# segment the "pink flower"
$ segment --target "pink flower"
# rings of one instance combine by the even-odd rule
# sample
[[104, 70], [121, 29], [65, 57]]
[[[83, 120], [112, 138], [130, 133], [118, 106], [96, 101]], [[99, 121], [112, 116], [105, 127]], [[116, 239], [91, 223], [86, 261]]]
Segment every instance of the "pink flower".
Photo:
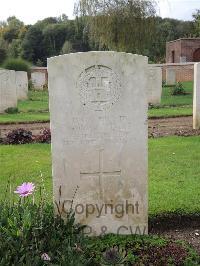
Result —
[[35, 185], [34, 184], [29, 182], [27, 184], [26, 182], [21, 185], [17, 187], [16, 191], [14, 191], [14, 193], [19, 194], [20, 197], [26, 197], [30, 195], [34, 192], [35, 188]]
[[51, 259], [47, 253], [43, 253], [41, 256], [41, 259], [45, 261], [50, 261]]

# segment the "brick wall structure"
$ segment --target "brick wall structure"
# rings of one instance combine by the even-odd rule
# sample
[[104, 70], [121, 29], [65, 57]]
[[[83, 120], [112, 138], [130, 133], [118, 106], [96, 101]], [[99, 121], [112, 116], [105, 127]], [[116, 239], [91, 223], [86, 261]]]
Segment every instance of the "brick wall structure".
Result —
[[176, 82], [194, 81], [194, 66], [195, 62], [190, 62], [192, 63], [188, 63], [172, 64], [154, 64], [153, 66], [161, 67], [162, 68], [162, 72], [163, 80], [164, 82], [166, 79], [166, 70], [167, 68], [171, 68], [175, 70], [176, 74]]
[[[162, 71], [163, 81], [167, 80], [166, 79], [166, 70], [167, 68], [171, 68], [175, 69], [176, 73], [176, 82], [193, 81], [194, 79], [194, 63], [196, 62], [190, 62], [190, 63], [168, 64], [152, 64], [152, 66], [162, 67]], [[46, 84], [48, 84], [48, 72], [46, 67], [32, 67], [31, 72], [40, 72], [45, 73], [46, 80]]]
[[166, 43], [166, 63], [175, 63], [194, 62], [200, 62], [200, 38], [183, 38], [181, 39], [180, 39], [172, 41]]

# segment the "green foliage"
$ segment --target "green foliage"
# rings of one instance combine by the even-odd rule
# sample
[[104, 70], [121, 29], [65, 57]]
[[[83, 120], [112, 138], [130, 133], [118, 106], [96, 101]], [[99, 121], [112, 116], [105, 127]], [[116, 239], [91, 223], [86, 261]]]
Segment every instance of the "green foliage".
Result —
[[112, 50], [139, 53], [144, 53], [151, 41], [152, 36], [154, 36], [155, 27], [154, 20], [156, 12], [154, 2], [150, 0], [146, 1], [135, 0], [135, 1], [118, 0], [106, 1], [99, 0], [95, 1], [87, 0], [79, 0], [76, 9], [77, 15], [86, 16], [88, 20], [89, 40], [94, 43], [101, 51], [105, 49]]
[[199, 37], [200, 33], [200, 9], [196, 10], [196, 11], [193, 15], [194, 21], [194, 25], [195, 33], [196, 37]]
[[172, 87], [171, 94], [174, 95], [186, 95], [186, 93], [183, 87], [182, 83], [178, 82], [177, 84], [176, 82], [176, 85]]
[[63, 45], [61, 52], [61, 54], [66, 54], [71, 53], [75, 50], [73, 50], [73, 47], [71, 43], [72, 42], [66, 41], [65, 42]]
[[34, 139], [31, 131], [26, 130], [22, 128], [18, 129], [15, 129], [8, 133], [5, 140], [5, 144], [10, 144], [8, 145], [12, 144], [14, 145], [21, 144], [19, 145], [23, 144], [32, 143]]
[[5, 49], [1, 48], [0, 49], [0, 65], [4, 62], [7, 56], [7, 53]]
[[5, 113], [10, 114], [15, 114], [19, 112], [19, 111], [17, 107], [10, 107], [6, 109], [5, 112]]
[[[36, 204], [33, 196], [18, 199], [10, 194], [6, 193], [4, 200], [0, 202], [0, 265], [22, 265], [20, 266], [31, 265], [39, 266], [48, 265], [86, 265], [90, 266], [99, 265], [132, 265], [136, 263], [140, 265], [167, 265], [171, 262], [172, 265], [198, 265], [199, 261], [199, 256], [193, 249], [182, 243], [164, 239], [157, 236], [139, 236], [131, 235], [127, 236], [113, 235], [105, 235], [107, 236], [89, 238], [82, 233], [83, 226], [76, 224], [73, 212], [67, 213], [64, 221], [60, 215], [55, 215], [52, 205], [47, 203], [45, 187], [43, 186], [37, 189], [40, 191], [40, 197], [38, 203]], [[43, 257], [47, 258], [46, 262]]]
[[8, 46], [8, 56], [11, 58], [19, 58], [21, 54], [21, 40], [17, 39], [13, 39], [11, 43]]
[[45, 55], [45, 47], [44, 47], [42, 31], [38, 25], [34, 25], [29, 28], [23, 40], [22, 45], [22, 57], [27, 60], [36, 64], [36, 63], [39, 58], [43, 62], [46, 60]]
[[54, 265], [78, 265], [82, 261], [82, 265], [84, 265], [84, 260], [74, 247], [81, 242], [82, 234], [80, 234], [80, 228], [74, 224], [74, 218], [73, 214], [68, 214], [66, 222], [63, 221], [60, 216], [54, 217], [54, 214], [52, 206], [45, 204], [45, 200], [42, 195], [38, 205], [35, 204], [33, 199], [29, 196], [29, 198], [25, 198], [13, 203], [12, 199], [7, 199], [0, 203], [0, 265], [37, 265], [37, 266], [49, 264], [49, 262], [44, 262], [42, 254], [47, 253], [51, 260], [50, 262]]
[[14, 59], [9, 59], [5, 61], [4, 65], [3, 65], [5, 69], [13, 70], [18, 71], [24, 71], [29, 72], [30, 68], [30, 64], [28, 62], [24, 60], [19, 58], [20, 59], [16, 59], [12, 58]]
[[86, 265], [156, 265], [154, 266], [162, 265], [196, 265], [199, 261], [199, 257], [196, 252], [195, 252], [183, 243], [170, 241], [156, 236], [144, 237], [132, 235], [127, 236], [113, 235], [108, 235], [103, 237], [90, 238], [86, 243], [85, 252], [85, 257], [88, 258], [89, 264]]

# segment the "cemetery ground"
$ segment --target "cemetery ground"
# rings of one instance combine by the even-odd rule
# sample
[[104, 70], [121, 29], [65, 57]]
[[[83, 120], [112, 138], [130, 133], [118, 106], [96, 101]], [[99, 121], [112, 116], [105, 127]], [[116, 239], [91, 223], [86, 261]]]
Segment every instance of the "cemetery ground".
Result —
[[[150, 233], [158, 234], [173, 239], [184, 240], [189, 243], [200, 253], [200, 230], [199, 226], [200, 222], [200, 205], [199, 196], [200, 186], [199, 181], [200, 163], [199, 165], [200, 157], [199, 152], [200, 146], [199, 137], [178, 137], [173, 136], [153, 139], [149, 139], [149, 204], [150, 226]], [[1, 185], [0, 189], [1, 201], [6, 198], [5, 193], [7, 185], [11, 184], [6, 190], [14, 191], [16, 186], [24, 182], [34, 182], [37, 187], [45, 188], [45, 194], [47, 198], [47, 202], [51, 202], [52, 188], [50, 144], [26, 144], [24, 145], [0, 145], [0, 155], [1, 159], [0, 170]], [[40, 189], [36, 190], [36, 200], [40, 199]], [[188, 264], [191, 265], [199, 265], [197, 264]]]
[[[47, 204], [52, 202], [52, 184], [50, 144], [0, 145], [0, 176], [1, 184], [0, 189], [1, 201], [5, 203], [5, 209], [0, 208], [0, 224], [4, 224], [6, 215], [10, 215], [8, 228], [12, 231], [12, 244], [9, 248], [9, 253], [5, 256], [8, 247], [6, 237], [6, 231], [2, 232], [5, 238], [1, 247], [1, 256], [4, 252], [5, 261], [0, 260], [3, 266], [6, 262], [14, 259], [13, 264], [28, 260], [36, 265], [42, 265], [41, 256], [47, 252], [51, 259], [52, 263], [64, 263], [61, 265], [100, 265], [104, 264], [113, 265], [118, 265], [124, 261], [129, 263], [123, 265], [200, 265], [199, 258], [195, 251], [200, 254], [200, 200], [200, 186], [199, 182], [200, 162], [199, 150], [200, 146], [199, 137], [193, 136], [186, 137], [180, 136], [171, 136], [160, 138], [149, 138], [149, 197], [150, 237], [141, 238], [130, 236], [110, 236], [90, 240], [81, 237], [77, 228], [73, 226], [73, 217], [69, 218], [69, 223], [65, 225], [59, 220], [52, 220], [52, 207], [44, 208], [44, 214], [40, 217], [42, 205], [37, 208], [33, 207], [28, 213], [23, 212], [19, 214], [15, 208], [8, 209], [11, 203], [9, 194], [16, 202], [18, 198], [13, 193], [17, 186], [24, 182], [33, 182], [36, 186], [35, 202], [41, 202], [41, 190], [45, 195]], [[154, 118], [149, 121], [150, 137], [173, 135], [178, 132], [182, 135], [191, 135], [195, 132], [191, 131], [192, 99], [192, 82], [187, 82], [183, 84], [187, 94], [182, 96], [171, 96], [169, 87], [163, 87], [162, 101], [160, 106], [150, 108], [149, 117]], [[20, 101], [18, 105], [19, 113], [0, 115], [0, 124], [10, 126], [14, 129], [20, 121], [20, 127], [30, 129], [36, 125], [37, 129], [48, 125], [49, 118], [48, 105], [48, 92], [30, 90], [28, 101]], [[189, 249], [173, 240], [183, 240], [195, 249]], [[186, 131], [182, 132], [170, 129], [174, 122], [175, 129], [187, 127]], [[117, 260], [118, 264], [108, 264], [113, 257]], [[165, 133], [158, 131], [164, 122]], [[15, 250], [19, 250], [19, 245], [24, 248], [17, 255]], [[40, 233], [38, 226], [42, 220], [43, 226]], [[55, 265], [46, 260], [46, 264]], [[16, 226], [23, 227], [22, 231]], [[31, 234], [34, 234], [34, 239], [32, 240]], [[23, 230], [24, 236], [20, 238]], [[151, 235], [160, 235], [158, 237]], [[24, 209], [28, 211], [28, 207]]]

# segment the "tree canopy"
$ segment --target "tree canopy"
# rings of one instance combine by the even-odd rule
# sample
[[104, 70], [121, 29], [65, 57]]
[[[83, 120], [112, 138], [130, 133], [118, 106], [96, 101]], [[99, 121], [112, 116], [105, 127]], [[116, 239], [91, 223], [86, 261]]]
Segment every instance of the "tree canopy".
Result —
[[32, 25], [26, 25], [21, 21], [15, 17], [9, 17], [6, 21], [0, 22], [0, 65], [8, 58], [22, 58], [29, 61], [34, 65], [45, 66], [47, 58], [53, 56], [65, 53], [95, 50], [112, 50], [136, 53], [149, 56], [151, 62], [164, 62], [166, 42], [183, 37], [200, 37], [200, 9], [193, 14], [194, 21], [184, 21], [167, 18], [164, 19], [156, 15], [156, 2], [149, 0], [78, 0], [75, 9], [76, 18], [70, 21], [67, 16], [63, 14], [58, 17], [52, 17], [46, 18]]

